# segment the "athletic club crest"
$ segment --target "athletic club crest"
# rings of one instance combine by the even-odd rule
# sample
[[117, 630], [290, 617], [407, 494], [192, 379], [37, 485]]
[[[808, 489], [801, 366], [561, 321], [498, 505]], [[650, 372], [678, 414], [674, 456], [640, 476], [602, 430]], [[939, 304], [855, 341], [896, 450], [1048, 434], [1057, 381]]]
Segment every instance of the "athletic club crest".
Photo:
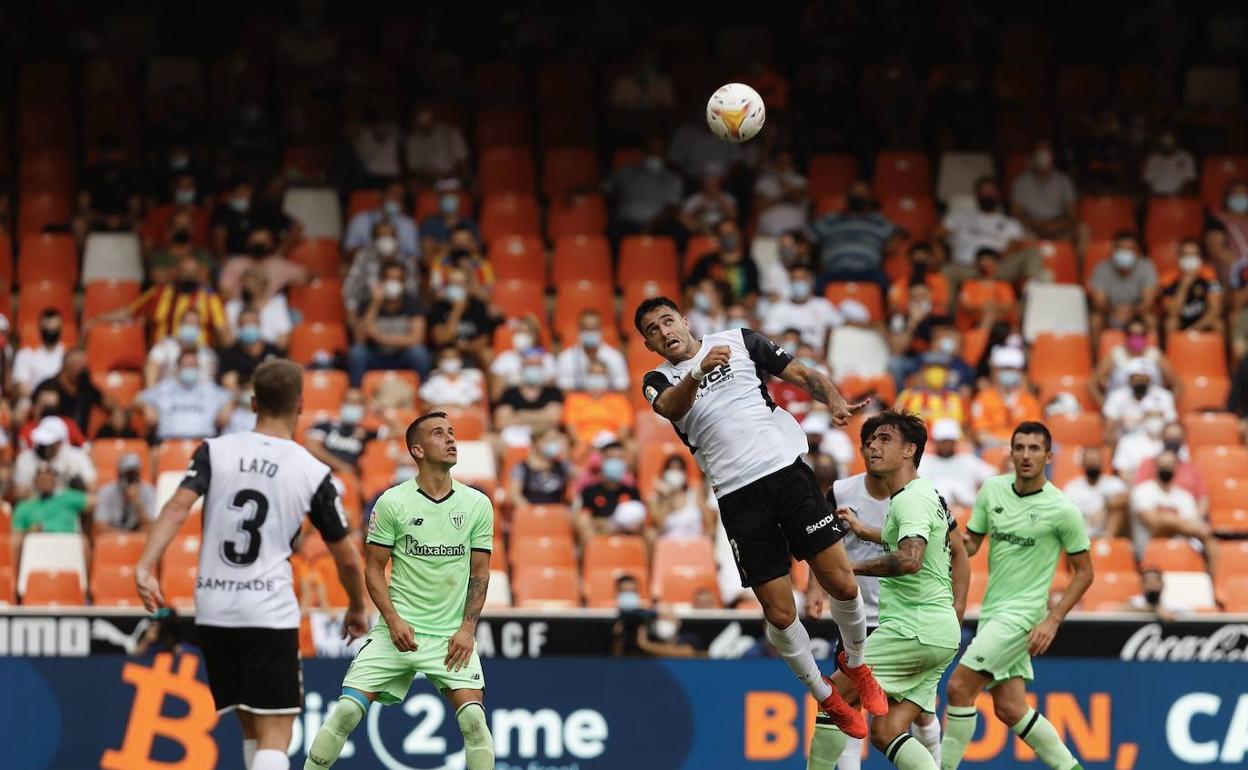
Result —
[[451, 524], [458, 530], [462, 529], [465, 519], [465, 513], [461, 511], [455, 511], [449, 515]]

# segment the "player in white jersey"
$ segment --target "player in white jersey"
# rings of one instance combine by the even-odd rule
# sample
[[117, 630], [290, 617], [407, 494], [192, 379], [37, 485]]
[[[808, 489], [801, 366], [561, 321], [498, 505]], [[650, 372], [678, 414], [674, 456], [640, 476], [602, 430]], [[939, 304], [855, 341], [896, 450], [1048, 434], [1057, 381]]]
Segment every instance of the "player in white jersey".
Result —
[[795, 418], [772, 402], [765, 382], [772, 375], [799, 386], [830, 407], [834, 423], [842, 426], [866, 404], [847, 404], [828, 377], [789, 355], [781, 348], [750, 329], [732, 329], [695, 339], [674, 301], [660, 296], [640, 303], [633, 319], [648, 348], [667, 360], [643, 378], [643, 394], [656, 413], [671, 420], [713, 488], [743, 586], [753, 589], [765, 614], [767, 637], [831, 719], [849, 736], [866, 737], [866, 722], [858, 708], [851, 707], [820, 672], [810, 650], [810, 638], [797, 616], [790, 577], [791, 556], [807, 561], [816, 580], [832, 595], [831, 610], [846, 647], [837, 661], [853, 683], [864, 705], [872, 714], [887, 714], [888, 700], [861, 658], [867, 632], [863, 604], [846, 550], [840, 542], [845, 532], [802, 458], [809, 444]]
[[160, 512], [136, 567], [136, 583], [145, 607], [154, 612], [166, 605], [154, 571], [197, 499], [204, 496], [203, 529], [195, 591], [196, 624], [209, 682], [218, 714], [235, 710], [242, 726], [244, 763], [247, 770], [287, 770], [293, 721], [302, 709], [302, 684], [298, 639], [300, 612], [293, 588], [289, 557], [306, 515], [322, 534], [350, 600], [344, 623], [344, 637], [353, 638], [367, 632], [362, 561], [347, 536], [349, 528], [328, 467], [291, 439], [302, 407], [302, 368], [287, 360], [270, 360], [254, 372], [252, 406], [257, 416], [255, 430], [205, 440], [196, 451], [181, 485]]

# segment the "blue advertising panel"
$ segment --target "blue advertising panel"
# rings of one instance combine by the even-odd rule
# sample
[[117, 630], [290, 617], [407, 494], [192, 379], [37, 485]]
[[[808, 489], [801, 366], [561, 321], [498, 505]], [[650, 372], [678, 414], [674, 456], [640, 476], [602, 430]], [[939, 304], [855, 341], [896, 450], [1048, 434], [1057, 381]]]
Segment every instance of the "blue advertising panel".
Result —
[[[814, 719], [814, 707], [781, 661], [640, 661], [580, 658], [487, 662], [487, 703], [499, 770], [684, 770], [804, 767], [804, 750]], [[4, 766], [34, 770], [200, 770], [241, 768], [240, 734], [233, 716], [217, 721], [197, 655], [140, 659], [100, 656], [80, 659], [0, 658], [0, 752]], [[1037, 661], [1036, 702], [1090, 770], [1171, 770], [1188, 767], [1217, 770], [1248, 767], [1248, 679], [1241, 664], [1112, 662], [1068, 659]], [[354, 734], [336, 768], [347, 770], [458, 770], [464, 767], [462, 744], [452, 711], [424, 680], [416, 682], [403, 705], [373, 709]], [[346, 661], [310, 660], [305, 663], [305, 712], [296, 722], [291, 766], [302, 767], [305, 750], [337, 696]], [[1010, 770], [1042, 767], [992, 714], [989, 700], [983, 700], [978, 730], [963, 767]], [[891, 766], [873, 753], [863, 767], [884, 769]]]

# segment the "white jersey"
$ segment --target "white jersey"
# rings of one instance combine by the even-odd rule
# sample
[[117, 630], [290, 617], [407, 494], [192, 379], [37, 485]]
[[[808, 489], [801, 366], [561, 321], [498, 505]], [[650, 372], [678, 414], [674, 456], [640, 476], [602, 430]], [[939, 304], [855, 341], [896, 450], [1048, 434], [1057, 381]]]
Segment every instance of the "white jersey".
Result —
[[678, 365], [665, 361], [656, 369], [646, 374], [642, 384], [644, 397], [652, 404], [663, 391], [678, 384], [713, 347], [727, 345], [731, 352], [729, 361], [707, 374], [699, 385], [692, 409], [673, 425], [709, 481], [716, 496], [720, 498], [761, 478], [790, 466], [809, 450], [807, 437], [794, 418], [772, 401], [765, 382], [770, 375], [778, 375], [794, 359], [781, 348], [750, 329], [734, 329], [706, 335], [697, 354]]
[[328, 466], [315, 458], [298, 443], [250, 431], [205, 440], [195, 453], [181, 486], [204, 496], [202, 541], [195, 592], [196, 622], [202, 625], [227, 627], [298, 628], [301, 614], [292, 584], [291, 564], [292, 546], [307, 514], [329, 544], [346, 536], [349, 528]]
[[[835, 481], [828, 493], [828, 498], [834, 509], [842, 507], [853, 508], [859, 520], [868, 527], [883, 530], [891, 498], [878, 499], [872, 496], [866, 487], [867, 473], [860, 473], [853, 476]], [[858, 576], [857, 579], [864, 605], [868, 626], [878, 626], [880, 578], [873, 576]], [[845, 535], [842, 541], [852, 563], [881, 557], [885, 552], [884, 545], [861, 539], [851, 532]]]

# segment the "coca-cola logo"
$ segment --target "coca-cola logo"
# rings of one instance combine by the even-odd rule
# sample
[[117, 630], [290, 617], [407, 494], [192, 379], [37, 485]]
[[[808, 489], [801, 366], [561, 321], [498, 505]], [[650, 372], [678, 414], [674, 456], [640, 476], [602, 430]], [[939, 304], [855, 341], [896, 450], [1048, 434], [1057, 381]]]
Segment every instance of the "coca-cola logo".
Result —
[[1248, 660], [1248, 624], [1227, 624], [1219, 627], [1208, 635], [1167, 635], [1159, 623], [1152, 623], [1140, 627], [1124, 644], [1119, 657], [1126, 661], [1174, 661], [1235, 662]]

